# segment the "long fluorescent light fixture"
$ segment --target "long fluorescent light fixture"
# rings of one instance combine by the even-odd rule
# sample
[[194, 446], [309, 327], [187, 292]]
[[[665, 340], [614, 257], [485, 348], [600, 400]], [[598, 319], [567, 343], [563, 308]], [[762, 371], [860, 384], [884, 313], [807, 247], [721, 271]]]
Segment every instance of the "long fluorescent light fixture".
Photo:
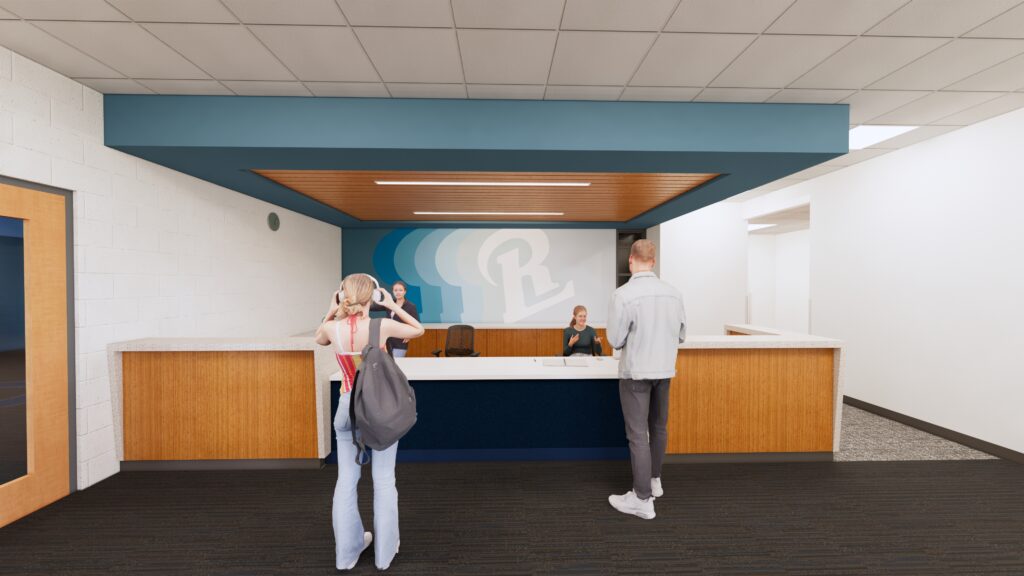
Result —
[[485, 187], [491, 186], [498, 187], [589, 187], [591, 182], [543, 182], [531, 181], [527, 182], [495, 181], [488, 182], [484, 181], [398, 181], [382, 180], [380, 181], [375, 181], [375, 184], [385, 186], [462, 186]]
[[415, 215], [457, 216], [563, 216], [565, 212], [490, 212], [468, 211], [464, 212], [440, 211], [415, 211]]
[[874, 125], [862, 125], [854, 128], [849, 131], [849, 141], [848, 146], [850, 150], [859, 150], [890, 139], [915, 129], [919, 126], [896, 126]]

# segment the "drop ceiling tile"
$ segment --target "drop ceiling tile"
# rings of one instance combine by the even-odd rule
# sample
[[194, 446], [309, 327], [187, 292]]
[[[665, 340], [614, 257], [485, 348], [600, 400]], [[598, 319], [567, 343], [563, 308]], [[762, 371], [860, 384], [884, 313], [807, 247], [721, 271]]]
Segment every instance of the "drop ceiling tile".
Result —
[[957, 126], [921, 126], [899, 136], [878, 143], [870, 147], [870, 149], [886, 149], [890, 150], [903, 148], [960, 128]]
[[860, 37], [844, 47], [794, 82], [791, 87], [808, 88], [848, 88], [859, 89], [878, 80], [949, 42], [946, 38], [912, 38]]
[[457, 26], [461, 28], [501, 28], [524, 29], [557, 29], [562, 16], [564, 0], [453, 0], [452, 5]]
[[842, 167], [849, 166], [883, 155], [891, 151], [886, 149], [864, 148], [866, 149], [853, 150], [844, 155], [837, 157], [824, 163], [831, 166], [838, 166]]
[[1024, 2], [1016, 7], [1000, 15], [965, 34], [966, 37], [1012, 38], [1024, 38]]
[[138, 82], [158, 94], [191, 95], [231, 95], [234, 93], [216, 80], [139, 80]]
[[372, 98], [386, 98], [390, 96], [383, 83], [357, 83], [335, 82], [305, 82], [306, 87], [316, 96], [321, 97], [349, 97]]
[[773, 34], [815, 34], [838, 35], [858, 35], [872, 27], [901, 7], [909, 0], [858, 0], [854, 2], [847, 0], [797, 0], [765, 32]]
[[869, 86], [878, 89], [914, 90], [937, 90], [1024, 52], [1024, 40], [966, 39], [956, 39]]
[[430, 27], [453, 27], [452, 10], [449, 0], [338, 0], [349, 23], [354, 26]]
[[124, 76], [114, 70], [25, 21], [13, 20], [15, 21], [0, 21], [0, 37], [4, 46], [65, 76], [72, 77], [107, 78], [119, 78]]
[[550, 65], [557, 35], [556, 31], [522, 30], [458, 30], [458, 37], [466, 81], [479, 84], [544, 84], [547, 80]]
[[222, 81], [225, 85], [238, 95], [247, 96], [311, 96], [311, 94], [300, 82], [272, 81]]
[[244, 26], [225, 24], [174, 24], [152, 23], [144, 27], [214, 77], [223, 80], [244, 80], [285, 81], [294, 80], [293, 76]]
[[857, 93], [841, 101], [850, 105], [850, 122], [854, 125], [866, 123], [872, 119], [892, 111], [908, 103], [932, 93], [927, 91], [875, 91], [865, 90]]
[[628, 86], [623, 92], [619, 99], [625, 101], [691, 101], [701, 92], [702, 88], [696, 87], [662, 87]]
[[706, 88], [694, 99], [695, 101], [716, 102], [736, 102], [757, 103], [764, 102], [779, 90], [772, 88], [767, 89], [759, 88]]
[[947, 87], [948, 90], [965, 91], [1014, 91], [1024, 87], [1024, 54], [1012, 58], [964, 79]]
[[0, 20], [13, 19], [18, 19], [18, 17], [12, 13], [0, 8]]
[[852, 90], [832, 90], [810, 89], [783, 89], [771, 97], [767, 102], [780, 103], [810, 103], [833, 104], [852, 95], [856, 91]]
[[562, 86], [548, 85], [545, 94], [545, 99], [550, 100], [617, 100], [623, 89], [616, 86]]
[[549, 80], [550, 83], [568, 86], [593, 85], [623, 85], [628, 83], [657, 34], [653, 33], [633, 32], [586, 32], [571, 31], [560, 33], [558, 40]]
[[351, 29], [347, 27], [329, 26], [268, 26], [252, 25], [248, 27], [300, 81], [338, 81], [371, 82], [380, 80], [369, 59], [364, 52]]
[[[948, 125], [969, 125], [1020, 109], [1024, 107], [1024, 94], [1018, 93], [1004, 95], [954, 114], [938, 119], [935, 124]], [[931, 126], [927, 128], [939, 128], [942, 126]]]
[[712, 82], [711, 86], [728, 87], [785, 87], [819, 63], [850, 42], [854, 38], [839, 36], [780, 36], [761, 36]]
[[463, 77], [455, 30], [443, 29], [394, 28], [358, 28], [356, 33], [372, 61], [385, 82], [462, 83]]
[[471, 84], [467, 86], [469, 99], [496, 99], [529, 100], [543, 99], [544, 96], [545, 86], [541, 85], [477, 85]]
[[223, 0], [227, 7], [243, 22], [251, 24], [332, 25], [345, 25], [346, 23], [337, 4], [332, 0]]
[[1020, 0], [913, 0], [868, 31], [868, 35], [891, 36], [930, 36], [949, 37], [958, 36], [985, 22], [1018, 4]]
[[677, 5], [677, 0], [646, 0], [639, 2], [632, 0], [567, 0], [561, 23], [561, 30], [605, 30], [628, 31], [660, 31]]
[[998, 97], [999, 93], [985, 92], [935, 92], [912, 102], [889, 113], [871, 120], [871, 124], [922, 125], [932, 123], [940, 119]]
[[753, 2], [746, 0], [682, 0], [677, 9], [665, 27], [665, 31], [680, 32], [747, 33], [760, 33], [785, 11], [791, 5], [793, 0], [760, 0]]
[[175, 0], [171, 2], [156, 0], [107, 0], [114, 6], [133, 20], [140, 22], [177, 22], [214, 23], [236, 23], [237, 19], [224, 6], [219, 0]]
[[112, 22], [50, 22], [36, 22], [36, 25], [126, 76], [137, 78], [183, 79], [209, 79], [208, 75], [137, 24]]
[[462, 84], [452, 84], [400, 83], [388, 83], [387, 87], [393, 98], [445, 98], [466, 99], [466, 87]]
[[56, 20], [79, 21], [128, 21], [128, 18], [102, 0], [0, 0], [0, 8], [5, 9], [26, 20]]
[[754, 41], [757, 35], [735, 34], [706, 34], [661, 33], [630, 83], [642, 86], [705, 86], [710, 82], [746, 48]]
[[152, 91], [131, 79], [103, 79], [75, 78], [75, 80], [103, 94], [151, 94]]

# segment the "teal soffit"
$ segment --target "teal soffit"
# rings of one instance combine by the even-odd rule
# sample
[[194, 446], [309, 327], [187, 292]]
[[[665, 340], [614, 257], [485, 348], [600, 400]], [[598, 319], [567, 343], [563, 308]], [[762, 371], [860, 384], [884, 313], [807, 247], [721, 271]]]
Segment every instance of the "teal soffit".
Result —
[[[198, 96], [105, 95], [105, 145], [167, 167], [344, 228], [437, 227], [646, 228], [847, 153], [849, 114], [847, 105], [640, 102], [549, 101]], [[255, 170], [369, 170], [559, 172], [714, 173], [723, 175], [623, 223], [362, 221], [251, 172]]]

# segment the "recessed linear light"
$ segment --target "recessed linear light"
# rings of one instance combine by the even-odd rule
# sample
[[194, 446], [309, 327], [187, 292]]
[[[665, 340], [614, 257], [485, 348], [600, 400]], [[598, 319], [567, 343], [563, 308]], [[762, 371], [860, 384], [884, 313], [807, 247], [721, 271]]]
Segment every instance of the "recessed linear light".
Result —
[[748, 232], [769, 228], [778, 225], [776, 224], [748, 224]]
[[456, 211], [455, 212], [449, 211], [440, 212], [434, 211], [415, 211], [414, 215], [459, 216], [563, 216], [565, 212], [488, 212], [468, 211], [464, 212]]
[[465, 186], [484, 187], [488, 186], [503, 187], [586, 187], [590, 186], [590, 182], [539, 182], [535, 181], [523, 182], [501, 181], [483, 182], [485, 181], [375, 181], [375, 184], [385, 186]]
[[851, 150], [859, 150], [890, 139], [915, 129], [919, 126], [896, 126], [874, 125], [862, 125], [854, 128], [849, 131], [849, 139], [848, 148]]

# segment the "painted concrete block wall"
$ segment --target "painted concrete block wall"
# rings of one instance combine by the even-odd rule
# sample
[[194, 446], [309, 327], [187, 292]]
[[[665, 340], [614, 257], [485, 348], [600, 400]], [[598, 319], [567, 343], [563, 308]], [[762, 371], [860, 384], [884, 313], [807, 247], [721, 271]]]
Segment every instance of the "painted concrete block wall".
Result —
[[[0, 46], [0, 175], [73, 190], [75, 263], [78, 486], [83, 489], [117, 472], [105, 347], [109, 342], [146, 337], [279, 337], [312, 330], [323, 313], [341, 274], [341, 229], [104, 147], [102, 95]], [[265, 223], [269, 211], [280, 214], [281, 229], [273, 233]]]

